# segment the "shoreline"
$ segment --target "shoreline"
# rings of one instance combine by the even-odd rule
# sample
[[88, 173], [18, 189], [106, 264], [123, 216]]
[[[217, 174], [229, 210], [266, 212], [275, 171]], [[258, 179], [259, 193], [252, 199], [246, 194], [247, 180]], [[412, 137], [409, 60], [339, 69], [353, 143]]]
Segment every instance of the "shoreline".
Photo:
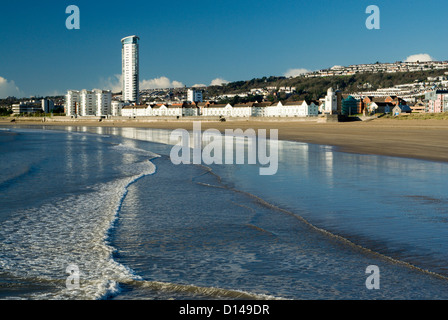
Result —
[[186, 120], [155, 120], [149, 121], [127, 120], [84, 120], [62, 119], [58, 121], [54, 119], [44, 122], [34, 119], [19, 119], [14, 122], [7, 118], [0, 120], [0, 125], [12, 126], [19, 125], [42, 126], [65, 126], [114, 127], [150, 128], [171, 130], [178, 129], [193, 130], [193, 121], [201, 121], [201, 130], [217, 129], [223, 133], [225, 129], [255, 129], [266, 129], [269, 137], [269, 130], [278, 129], [278, 139], [283, 140], [333, 146], [339, 151], [351, 153], [389, 156], [441, 162], [448, 162], [448, 120], [409, 120], [377, 119], [369, 121], [364, 121], [329, 123], [319, 123], [315, 121], [261, 120], [237, 119], [224, 122], [216, 121]]

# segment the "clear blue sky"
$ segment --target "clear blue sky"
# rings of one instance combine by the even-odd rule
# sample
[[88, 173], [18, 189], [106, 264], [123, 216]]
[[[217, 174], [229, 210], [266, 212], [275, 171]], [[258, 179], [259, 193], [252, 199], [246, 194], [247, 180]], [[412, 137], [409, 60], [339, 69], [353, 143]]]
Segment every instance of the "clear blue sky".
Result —
[[[140, 80], [147, 85], [160, 85], [162, 77], [190, 86], [197, 84], [210, 84], [216, 77], [230, 81], [247, 80], [258, 77], [283, 75], [290, 69], [318, 70], [332, 66], [404, 60], [410, 55], [426, 53], [436, 60], [448, 60], [448, 44], [444, 35], [448, 29], [446, 14], [448, 7], [446, 0], [409, 0], [405, 1], [383, 0], [374, 1], [356, 0], [343, 1], [327, 0], [303, 1], [234, 0], [108, 1], [43, 1], [14, 1], [2, 3], [0, 26], [0, 97], [10, 94], [18, 96], [63, 94], [69, 89], [106, 89], [118, 84], [116, 76], [121, 73], [121, 38], [134, 34], [140, 36]], [[65, 26], [67, 6], [74, 4], [80, 8], [80, 30], [68, 30]], [[380, 30], [368, 30], [365, 26], [367, 6], [374, 4], [380, 8]]]

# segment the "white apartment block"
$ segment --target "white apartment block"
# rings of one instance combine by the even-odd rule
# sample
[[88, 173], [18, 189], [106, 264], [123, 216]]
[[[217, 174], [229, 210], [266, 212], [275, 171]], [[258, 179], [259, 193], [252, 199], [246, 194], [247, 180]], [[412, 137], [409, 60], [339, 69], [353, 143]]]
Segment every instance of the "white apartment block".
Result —
[[44, 113], [49, 113], [53, 111], [54, 107], [54, 101], [52, 100], [46, 99], [42, 99], [41, 101], [42, 109]]
[[201, 90], [192, 89], [188, 89], [187, 92], [187, 101], [191, 102], [189, 103], [198, 102], [203, 102], [203, 94]]
[[121, 40], [122, 44], [122, 96], [124, 101], [138, 104], [139, 100], [139, 37], [133, 36], [126, 37]]
[[67, 116], [73, 116], [79, 114], [80, 95], [80, 91], [73, 90], [69, 90], [66, 96], [65, 111], [65, 112]]
[[111, 105], [112, 99], [112, 94], [110, 90], [105, 91], [96, 89], [94, 90], [93, 90], [95, 94], [96, 106], [96, 115], [99, 116], [104, 116], [111, 115], [112, 113]]
[[81, 91], [80, 96], [79, 114], [77, 115], [83, 116], [87, 116], [96, 115], [96, 96], [95, 92], [91, 91], [87, 91], [85, 89]]
[[124, 103], [123, 102], [114, 100], [114, 101], [111, 102], [111, 115], [114, 116], [121, 116], [122, 114], [122, 109], [124, 105]]
[[84, 89], [80, 91], [73, 90], [69, 90], [66, 96], [65, 112], [67, 116], [106, 116], [112, 114], [111, 106], [112, 98], [112, 93], [109, 91], [105, 91], [96, 89], [89, 91]]

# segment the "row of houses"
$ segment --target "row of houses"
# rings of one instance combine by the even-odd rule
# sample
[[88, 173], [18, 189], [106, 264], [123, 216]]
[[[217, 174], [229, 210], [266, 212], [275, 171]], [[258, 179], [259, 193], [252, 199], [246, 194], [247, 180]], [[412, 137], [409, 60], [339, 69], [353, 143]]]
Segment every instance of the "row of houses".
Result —
[[353, 75], [359, 73], [384, 73], [411, 72], [448, 69], [448, 61], [428, 61], [406, 62], [398, 61], [394, 63], [386, 63], [364, 64], [345, 66], [334, 66], [328, 69], [324, 69], [308, 73], [303, 76], [308, 77], [326, 77], [330, 76]]
[[399, 107], [402, 112], [411, 113], [437, 113], [448, 112], [448, 90], [433, 90], [426, 93], [424, 98], [417, 99], [415, 102], [407, 102], [402, 98], [395, 96], [377, 97], [367, 96], [360, 100], [361, 109], [365, 108], [367, 111], [377, 113], [388, 113], [397, 114], [392, 110], [396, 107]]
[[218, 104], [211, 102], [194, 103], [164, 104], [134, 105], [123, 106], [121, 110], [121, 116], [135, 118], [133, 117], [169, 116], [174, 117], [197, 116], [209, 116], [232, 117], [310, 117], [319, 115], [319, 105], [313, 102], [301, 101], [295, 101], [293, 102], [254, 102], [238, 104]]

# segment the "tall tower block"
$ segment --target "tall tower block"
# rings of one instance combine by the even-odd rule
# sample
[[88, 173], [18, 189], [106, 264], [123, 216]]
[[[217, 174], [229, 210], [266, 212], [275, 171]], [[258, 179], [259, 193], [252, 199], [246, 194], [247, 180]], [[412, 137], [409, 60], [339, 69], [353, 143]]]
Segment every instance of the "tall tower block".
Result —
[[139, 100], [139, 37], [134, 35], [126, 37], [121, 40], [122, 44], [122, 91], [123, 101], [125, 101], [138, 104]]

